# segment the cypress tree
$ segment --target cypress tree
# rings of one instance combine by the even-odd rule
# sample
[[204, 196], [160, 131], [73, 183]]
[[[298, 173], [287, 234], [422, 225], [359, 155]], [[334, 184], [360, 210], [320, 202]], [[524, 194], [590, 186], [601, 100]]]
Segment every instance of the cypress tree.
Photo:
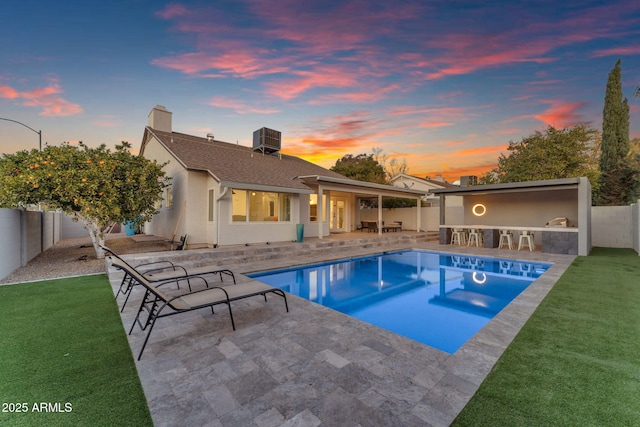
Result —
[[609, 74], [606, 89], [603, 114], [602, 153], [600, 163], [602, 172], [608, 172], [616, 168], [629, 151], [629, 108], [627, 99], [623, 98], [621, 80], [621, 70], [620, 68], [621, 60], [619, 59]]
[[621, 79], [621, 61], [619, 58], [614, 67], [609, 74], [606, 89], [603, 112], [603, 126], [600, 165], [601, 175], [599, 204], [622, 204], [626, 203], [625, 197], [619, 193], [619, 181], [616, 186], [615, 177], [620, 175], [616, 172], [624, 166], [624, 162], [630, 149], [629, 136], [629, 109], [628, 100], [623, 97]]

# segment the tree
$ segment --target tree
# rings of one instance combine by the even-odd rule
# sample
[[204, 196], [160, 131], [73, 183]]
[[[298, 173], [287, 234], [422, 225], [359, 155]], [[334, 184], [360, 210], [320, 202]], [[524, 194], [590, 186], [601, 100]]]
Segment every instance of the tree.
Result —
[[356, 180], [384, 184], [385, 182], [385, 173], [383, 168], [373, 157], [373, 155], [360, 154], [354, 157], [353, 155], [349, 154], [339, 159], [334, 166], [331, 167], [330, 170]]
[[385, 182], [388, 183], [395, 177], [399, 175], [408, 173], [409, 168], [407, 162], [405, 158], [399, 159], [395, 158], [391, 158], [385, 153], [383, 153], [383, 149], [378, 147], [376, 149], [375, 147], [372, 149], [373, 153], [373, 157], [382, 167], [384, 171], [385, 175]]
[[623, 97], [621, 79], [621, 61], [619, 58], [614, 67], [609, 73], [606, 88], [603, 112], [602, 150], [600, 161], [601, 176], [597, 204], [602, 205], [621, 205], [628, 204], [630, 195], [627, 190], [634, 185], [631, 181], [623, 181], [627, 179], [632, 179], [638, 172], [633, 159], [629, 157], [630, 148], [629, 137], [629, 107], [627, 98]]
[[505, 182], [515, 182], [576, 177], [586, 176], [594, 187], [597, 183], [598, 175], [598, 155], [600, 136], [598, 131], [585, 125], [579, 125], [574, 127], [558, 130], [550, 126], [543, 132], [538, 131], [516, 143], [511, 141], [508, 148], [509, 155], [501, 154], [498, 160], [498, 167], [481, 178], [484, 183]]
[[31, 205], [42, 204], [48, 209], [59, 210], [73, 217], [73, 221], [81, 221], [90, 234], [98, 258], [103, 258], [104, 254], [99, 245], [105, 244], [102, 229], [119, 223], [130, 222], [137, 225], [150, 220], [157, 211], [155, 207], [168, 183], [161, 165], [139, 156], [130, 154], [130, 146], [126, 141], [118, 145], [112, 153], [104, 144], [96, 148], [90, 148], [81, 142], [77, 147], [64, 142], [60, 147], [47, 146], [42, 150], [23, 151], [13, 154], [5, 154], [0, 160], [0, 207], [26, 208]]

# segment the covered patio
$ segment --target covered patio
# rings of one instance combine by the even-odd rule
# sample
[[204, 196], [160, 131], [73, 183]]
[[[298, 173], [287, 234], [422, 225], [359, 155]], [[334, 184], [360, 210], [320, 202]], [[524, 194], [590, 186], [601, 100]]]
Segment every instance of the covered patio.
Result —
[[[355, 231], [361, 229], [360, 207], [363, 199], [374, 199], [377, 203], [377, 218], [375, 230], [379, 236], [388, 231], [398, 231], [403, 230], [402, 226], [387, 224], [383, 226], [383, 198], [387, 197], [411, 199], [417, 202], [416, 216], [417, 232], [421, 229], [420, 201], [426, 196], [425, 191], [419, 190], [406, 189], [385, 185], [326, 176], [313, 175], [298, 177], [303, 183], [315, 191], [317, 203], [316, 212], [324, 212], [323, 220], [318, 220], [308, 223], [309, 228], [318, 227], [310, 234], [323, 240], [327, 235], [326, 230], [328, 226], [330, 233], [341, 233]], [[328, 222], [325, 218], [328, 213]], [[326, 195], [329, 195], [328, 203]]]
[[[575, 178], [469, 186], [464, 187], [435, 189], [429, 192], [440, 196], [440, 233], [439, 238], [440, 244], [451, 244], [454, 230], [464, 232], [473, 229], [482, 231], [482, 237], [475, 242], [482, 240], [482, 246], [490, 248], [501, 247], [501, 233], [511, 232], [513, 241], [526, 232], [534, 235], [534, 245], [544, 252], [587, 256], [591, 249], [591, 187], [587, 177]], [[463, 196], [464, 218], [463, 222], [454, 224], [447, 221], [446, 214], [446, 196]]]

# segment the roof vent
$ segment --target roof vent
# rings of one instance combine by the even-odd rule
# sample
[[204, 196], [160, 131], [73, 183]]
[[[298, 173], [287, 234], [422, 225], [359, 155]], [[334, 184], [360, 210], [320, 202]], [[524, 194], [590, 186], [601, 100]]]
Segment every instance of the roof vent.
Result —
[[207, 133], [206, 137], [209, 142], [213, 142], [214, 140], [214, 135], [211, 133]]
[[281, 132], [264, 127], [260, 129], [253, 132], [253, 150], [262, 152], [263, 154], [268, 153], [270, 154], [279, 152], [281, 148]]

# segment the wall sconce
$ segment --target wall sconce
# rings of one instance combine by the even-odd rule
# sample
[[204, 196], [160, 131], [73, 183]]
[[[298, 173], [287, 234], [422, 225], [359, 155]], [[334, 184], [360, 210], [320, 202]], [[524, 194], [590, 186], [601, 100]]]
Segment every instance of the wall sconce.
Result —
[[473, 205], [472, 211], [475, 216], [483, 216], [486, 212], [487, 210], [485, 205], [480, 203]]

